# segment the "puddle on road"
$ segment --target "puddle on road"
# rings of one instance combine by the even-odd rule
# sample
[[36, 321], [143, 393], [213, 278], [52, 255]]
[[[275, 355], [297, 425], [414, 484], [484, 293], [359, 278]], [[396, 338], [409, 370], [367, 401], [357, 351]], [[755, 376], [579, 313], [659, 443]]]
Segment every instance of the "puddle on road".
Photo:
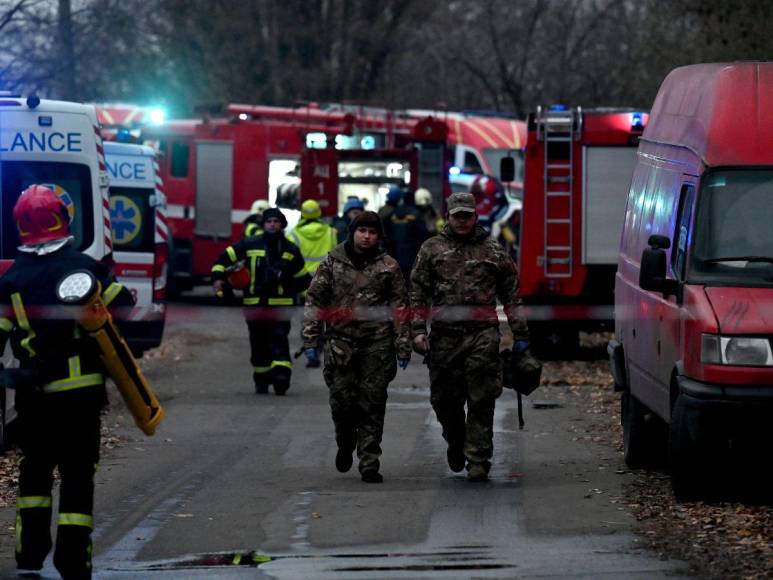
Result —
[[[327, 572], [375, 572], [424, 571], [464, 571], [509, 569], [516, 567], [510, 564], [492, 563], [496, 559], [490, 555], [488, 546], [462, 546], [458, 549], [423, 552], [345, 553], [284, 555], [272, 556], [255, 551], [249, 552], [229, 552], [192, 555], [177, 559], [145, 564], [142, 569], [155, 572], [191, 569], [248, 567], [257, 568], [264, 564], [276, 564], [281, 561], [329, 560], [331, 566]], [[357, 561], [368, 561], [385, 560], [383, 564], [365, 564], [357, 565]], [[335, 561], [352, 560], [348, 565], [335, 566]], [[388, 564], [388, 560], [403, 560], [403, 563]]]

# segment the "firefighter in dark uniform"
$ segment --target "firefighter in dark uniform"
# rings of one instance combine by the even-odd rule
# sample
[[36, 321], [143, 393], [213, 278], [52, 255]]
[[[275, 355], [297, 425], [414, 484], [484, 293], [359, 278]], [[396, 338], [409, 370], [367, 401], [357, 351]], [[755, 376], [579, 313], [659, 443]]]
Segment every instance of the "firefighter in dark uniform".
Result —
[[55, 287], [62, 278], [76, 270], [88, 270], [101, 282], [104, 302], [118, 311], [133, 304], [131, 294], [114, 279], [108, 267], [72, 248], [67, 207], [54, 192], [43, 186], [31, 185], [18, 199], [12, 214], [22, 245], [13, 264], [0, 281], [0, 353], [9, 339], [21, 369], [17, 371], [15, 404], [18, 413], [19, 443], [21, 451], [16, 533], [16, 559], [20, 575], [40, 570], [52, 546], [51, 533], [53, 470], [58, 466], [61, 482], [54, 564], [64, 579], [91, 579], [94, 477], [100, 449], [100, 411], [107, 402], [103, 369], [97, 344], [75, 322], [76, 313], [58, 306]]
[[267, 393], [269, 385], [273, 384], [275, 395], [284, 395], [290, 386], [292, 367], [288, 340], [291, 313], [297, 294], [306, 290], [311, 280], [298, 247], [285, 238], [283, 231], [287, 224], [286, 219], [278, 208], [269, 208], [263, 212], [263, 235], [246, 238], [227, 248], [217, 259], [212, 269], [213, 286], [216, 294], [224, 291], [227, 270], [241, 262], [248, 268], [250, 276], [249, 284], [244, 290], [243, 305], [249, 333], [255, 390], [259, 394]]

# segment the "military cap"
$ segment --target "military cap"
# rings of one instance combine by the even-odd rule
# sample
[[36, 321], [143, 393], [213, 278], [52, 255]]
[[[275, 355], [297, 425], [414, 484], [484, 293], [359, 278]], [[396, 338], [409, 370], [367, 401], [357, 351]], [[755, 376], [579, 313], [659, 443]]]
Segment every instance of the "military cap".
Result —
[[467, 212], [472, 213], [476, 212], [476, 206], [473, 194], [466, 192], [460, 192], [452, 194], [448, 199], [447, 202], [448, 213], [452, 215], [461, 212]]

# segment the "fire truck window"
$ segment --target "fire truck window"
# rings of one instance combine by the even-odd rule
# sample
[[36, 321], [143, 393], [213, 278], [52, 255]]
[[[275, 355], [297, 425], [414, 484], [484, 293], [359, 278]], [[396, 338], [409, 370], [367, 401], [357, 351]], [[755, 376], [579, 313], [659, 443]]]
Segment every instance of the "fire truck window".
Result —
[[685, 273], [686, 255], [690, 237], [690, 223], [695, 194], [695, 190], [693, 184], [685, 184], [682, 187], [673, 244], [674, 250], [672, 255], [673, 269], [676, 276], [681, 280], [685, 280]]
[[0, 189], [2, 204], [0, 204], [0, 259], [12, 259], [16, 253], [16, 249], [19, 244], [18, 236], [12, 216], [12, 210], [21, 192], [32, 184], [42, 184], [55, 191], [65, 203], [71, 216], [70, 231], [74, 237], [75, 249], [84, 250], [91, 244], [94, 238], [94, 232], [91, 177], [89, 166], [73, 163], [9, 161], [2, 162]]
[[481, 164], [476, 154], [468, 151], [469, 152], [465, 152], [464, 159], [464, 163], [463, 172], [468, 173], [483, 174], [484, 172]]
[[174, 142], [172, 146], [172, 152], [170, 172], [172, 177], [180, 178], [184, 178], [188, 176], [189, 157], [190, 147], [187, 143]]

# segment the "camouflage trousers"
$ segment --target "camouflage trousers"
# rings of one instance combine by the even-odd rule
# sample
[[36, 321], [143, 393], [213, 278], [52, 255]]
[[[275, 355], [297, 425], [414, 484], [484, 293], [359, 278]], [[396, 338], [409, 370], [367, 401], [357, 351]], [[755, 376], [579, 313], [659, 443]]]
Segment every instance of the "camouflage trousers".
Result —
[[469, 464], [482, 464], [488, 470], [493, 452], [493, 419], [496, 399], [502, 394], [501, 367], [499, 352], [499, 333], [497, 327], [491, 327], [471, 330], [467, 328], [441, 328], [433, 327], [430, 336], [430, 351], [428, 359], [430, 375], [431, 404], [442, 427], [444, 438], [450, 447], [462, 448]]
[[388, 383], [396, 376], [396, 356], [393, 339], [389, 338], [366, 345], [361, 345], [333, 337], [327, 337], [324, 349], [324, 378], [330, 392], [329, 399], [338, 447], [345, 450], [357, 450], [360, 472], [379, 468]]

